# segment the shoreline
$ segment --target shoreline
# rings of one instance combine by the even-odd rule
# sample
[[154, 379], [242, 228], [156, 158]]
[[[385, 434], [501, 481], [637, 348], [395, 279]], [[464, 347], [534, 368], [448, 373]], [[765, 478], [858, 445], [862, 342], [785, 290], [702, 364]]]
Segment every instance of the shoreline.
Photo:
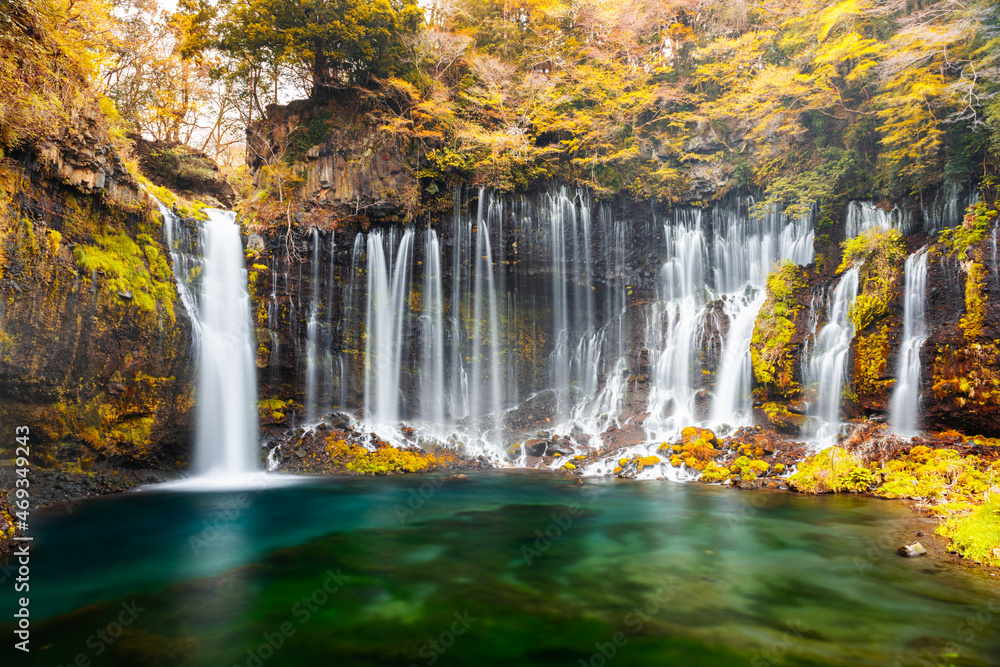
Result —
[[[36, 481], [33, 485], [33, 511], [55, 512], [63, 509], [70, 514], [83, 502], [99, 498], [106, 498], [147, 486], [182, 480], [189, 476], [184, 471], [176, 469], [117, 469], [108, 467], [90, 471], [71, 472], [48, 470], [34, 471]], [[554, 481], [574, 479], [568, 486], [588, 485], [593, 480], [620, 479], [635, 482], [692, 483], [725, 487], [734, 491], [776, 493], [804, 495], [803, 491], [792, 488], [788, 481], [791, 476], [758, 478], [748, 483], [740, 480], [708, 481], [701, 479], [676, 480], [663, 476], [654, 478], [634, 479], [634, 475], [583, 475], [582, 471], [544, 466], [513, 466], [506, 468], [492, 464], [485, 466], [478, 460], [466, 457], [443, 462], [423, 470], [409, 471], [403, 470], [380, 473], [361, 473], [348, 470], [335, 470], [290, 472], [280, 469], [272, 474], [320, 479], [337, 477], [407, 475], [421, 478], [436, 475], [461, 480], [466, 473], [485, 472], [519, 472], [548, 474]], [[926, 557], [933, 562], [943, 562], [979, 571], [990, 577], [1000, 576], [1000, 566], [975, 561], [950, 548], [950, 538], [937, 532], [943, 521], [931, 513], [922, 501], [905, 498], [888, 498], [869, 491], [848, 490], [844, 491], [824, 491], [821, 495], [844, 493], [905, 504], [911, 515], [890, 538], [879, 545], [882, 551], [891, 551], [893, 557], [906, 557], [895, 553], [899, 547], [919, 541], [927, 551]], [[0, 557], [5, 557], [14, 534], [6, 532], [4, 508], [0, 507]], [[8, 488], [9, 467], [4, 466], [0, 471], [0, 486]]]

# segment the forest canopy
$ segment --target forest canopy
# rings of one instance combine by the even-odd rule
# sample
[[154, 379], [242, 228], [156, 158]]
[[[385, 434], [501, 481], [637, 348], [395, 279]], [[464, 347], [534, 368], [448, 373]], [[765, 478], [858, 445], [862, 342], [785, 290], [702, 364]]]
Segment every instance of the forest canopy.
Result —
[[182, 0], [176, 12], [165, 13], [149, 0], [3, 0], [1, 85], [24, 94], [0, 107], [0, 139], [8, 147], [54, 126], [36, 121], [71, 103], [67, 90], [90, 89], [119, 133], [185, 142], [236, 165], [246, 129], [266, 115], [266, 106], [299, 97], [352, 99], [367, 104], [386, 130], [412, 139], [425, 183], [473, 182], [508, 189], [524, 188], [537, 179], [552, 178], [589, 186], [599, 194], [621, 192], [671, 201], [723, 195], [734, 188], [764, 191], [771, 202], [796, 210], [833, 196], [907, 195], [948, 184], [971, 185], [997, 172], [1000, 149], [1000, 9], [990, 1], [845, 0], [834, 4], [819, 1], [587, 0], [435, 0], [419, 6], [411, 0]]

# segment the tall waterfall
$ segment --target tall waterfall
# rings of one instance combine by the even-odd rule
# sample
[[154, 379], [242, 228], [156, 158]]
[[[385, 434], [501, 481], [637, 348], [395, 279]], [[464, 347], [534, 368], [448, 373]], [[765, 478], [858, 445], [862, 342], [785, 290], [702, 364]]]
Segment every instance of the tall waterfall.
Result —
[[256, 400], [256, 373], [249, 297], [239, 228], [235, 221], [235, 213], [206, 209], [208, 217], [202, 228], [203, 264], [201, 296], [197, 309], [201, 332], [200, 366], [198, 382], [198, 405], [194, 470], [199, 475], [215, 478], [233, 477], [256, 471], [258, 444]]
[[435, 424], [443, 424], [445, 415], [444, 351], [444, 312], [442, 286], [441, 252], [437, 232], [429, 228], [426, 233], [423, 299], [423, 307], [421, 335], [423, 360], [421, 382], [422, 416]]
[[900, 350], [897, 372], [897, 383], [892, 396], [891, 403], [890, 421], [894, 429], [900, 434], [909, 435], [917, 433], [919, 424], [921, 364], [920, 357], [920, 349], [927, 337], [925, 313], [927, 266], [927, 253], [925, 248], [907, 257], [905, 265], [905, 285], [903, 338]]
[[700, 210], [678, 210], [672, 223], [665, 223], [663, 227], [667, 260], [661, 268], [657, 287], [658, 299], [650, 308], [646, 332], [646, 345], [650, 352], [650, 388], [647, 408], [649, 415], [646, 429], [656, 434], [653, 440], [666, 437], [694, 421], [694, 393], [693, 374], [701, 369], [692, 352], [697, 343], [703, 324], [703, 306], [706, 301], [705, 282], [708, 259], [708, 252]]
[[319, 277], [320, 267], [320, 240], [318, 228], [313, 228], [312, 279], [312, 295], [310, 300], [309, 317], [307, 324], [307, 336], [306, 345], [307, 353], [305, 406], [307, 423], [313, 422], [317, 414], [317, 377], [319, 369], [319, 310], [321, 286]]
[[839, 424], [842, 386], [850, 344], [854, 336], [854, 326], [849, 317], [849, 312], [857, 296], [859, 285], [859, 272], [857, 267], [853, 267], [844, 273], [827, 304], [827, 322], [816, 336], [804, 373], [806, 384], [816, 388], [816, 398], [813, 413], [828, 427]]
[[[401, 366], [403, 351], [403, 331], [409, 297], [411, 260], [414, 232], [409, 227], [403, 233], [394, 261], [388, 264], [382, 232], [373, 232], [368, 236], [367, 245], [368, 269], [367, 274], [368, 296], [366, 317], [365, 416], [376, 424], [392, 426], [398, 419]], [[394, 237], [390, 234], [387, 240], [390, 259]]]
[[752, 406], [751, 392], [752, 382], [752, 363], [749, 351], [756, 319], [765, 300], [766, 295], [763, 289], [748, 289], [744, 294], [735, 296], [727, 301], [725, 311], [730, 321], [730, 327], [717, 379], [710, 421], [717, 425], [726, 424], [735, 425], [750, 422]]
[[[484, 197], [481, 189], [479, 199], [475, 239], [475, 263], [473, 301], [473, 311], [471, 393], [470, 403], [473, 418], [491, 414], [498, 429], [502, 399], [501, 390], [499, 347], [499, 324], [497, 308], [498, 297], [495, 285], [494, 268], [489, 222], [483, 215]], [[483, 380], [484, 373], [488, 375], [488, 381]], [[484, 307], [487, 314], [484, 320]]]
[[[750, 344], [756, 317], [764, 302], [764, 281], [774, 266], [785, 259], [804, 266], [813, 260], [813, 212], [791, 221], [773, 209], [760, 216], [751, 215], [752, 199], [718, 204], [712, 211], [711, 233], [706, 229], [701, 209], [677, 210], [673, 220], [664, 224], [666, 262], [661, 267], [656, 301], [650, 308], [645, 340], [651, 356], [651, 375], [647, 427], [659, 439], [670, 437], [681, 427], [707, 420], [716, 425], [736, 426], [751, 422], [751, 375]], [[708, 303], [719, 302], [728, 324], [718, 366], [709, 415], [701, 414], [696, 405], [698, 381], [703, 369], [694, 354], [709, 324]]]
[[711, 422], [715, 424], [744, 425], [750, 423], [752, 374], [750, 347], [755, 321], [765, 298], [763, 287], [769, 272], [782, 261], [789, 260], [798, 265], [809, 265], [814, 259], [813, 211], [790, 221], [781, 212], [771, 209], [761, 216], [755, 217], [749, 213], [751, 201], [745, 201], [744, 206], [716, 206], [713, 212], [715, 227], [713, 258], [713, 272], [716, 292], [723, 295], [724, 311], [729, 320], [729, 328], [719, 366], [711, 412]]

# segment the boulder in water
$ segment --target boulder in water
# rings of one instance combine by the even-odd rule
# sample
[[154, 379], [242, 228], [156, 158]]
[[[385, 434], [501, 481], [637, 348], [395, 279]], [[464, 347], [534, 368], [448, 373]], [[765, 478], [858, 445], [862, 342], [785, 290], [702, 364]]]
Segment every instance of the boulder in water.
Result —
[[898, 553], [906, 557], [918, 557], [927, 555], [927, 551], [918, 541], [911, 544], [902, 546], [898, 549]]

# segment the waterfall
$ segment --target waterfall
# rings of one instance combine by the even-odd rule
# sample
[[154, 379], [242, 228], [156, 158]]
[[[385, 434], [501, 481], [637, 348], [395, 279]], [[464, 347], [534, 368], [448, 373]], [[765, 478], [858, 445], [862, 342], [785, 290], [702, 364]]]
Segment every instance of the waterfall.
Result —
[[649, 310], [646, 333], [646, 346], [649, 351], [651, 364], [647, 428], [658, 440], [664, 432], [671, 434], [694, 421], [694, 392], [692, 377], [699, 365], [693, 354], [702, 328], [702, 312], [705, 301], [705, 271], [708, 255], [700, 210], [680, 210], [675, 212], [675, 221], [663, 225], [666, 260], [661, 268], [657, 287], [658, 299]]
[[903, 340], [900, 349], [897, 373], [897, 382], [891, 401], [890, 422], [898, 434], [911, 435], [917, 432], [919, 425], [921, 366], [920, 350], [927, 337], [925, 314], [927, 268], [927, 253], [925, 248], [907, 257], [905, 265], [905, 288]]
[[235, 213], [205, 209], [208, 218], [202, 229], [203, 264], [201, 298], [197, 309], [201, 326], [200, 361], [195, 461], [194, 469], [197, 474], [214, 478], [238, 476], [258, 470], [257, 452], [256, 369], [254, 363], [254, 343], [247, 280], [239, 228], [235, 221]]
[[549, 196], [548, 209], [551, 264], [553, 322], [553, 350], [550, 360], [551, 379], [558, 399], [557, 415], [563, 417], [569, 413], [571, 406], [570, 387], [577, 378], [573, 375], [574, 355], [583, 339], [594, 326], [594, 309], [590, 217], [589, 202], [582, 201], [578, 211], [575, 199], [570, 198], [565, 188]]
[[890, 211], [885, 211], [869, 201], [853, 201], [848, 202], [845, 221], [845, 236], [849, 239], [854, 238], [865, 232], [875, 228], [890, 229], [897, 229], [906, 236], [913, 231], [912, 215], [895, 205]]
[[454, 191], [453, 230], [452, 284], [450, 304], [451, 312], [451, 323], [450, 399], [449, 404], [451, 416], [457, 420], [470, 414], [470, 403], [468, 377], [463, 350], [464, 333], [463, 320], [463, 307], [471, 279], [471, 271], [468, 267], [468, 243], [471, 236], [472, 220], [463, 220], [461, 212], [461, 192], [458, 188]]
[[182, 226], [178, 217], [160, 201], [154, 198], [160, 212], [163, 223], [164, 239], [170, 253], [172, 269], [180, 300], [191, 321], [195, 346], [200, 345], [201, 325], [197, 311], [196, 295], [191, 291], [192, 273], [196, 268], [201, 269], [201, 260], [192, 253], [193, 243], [187, 230]]
[[965, 192], [954, 182], [949, 182], [935, 193], [934, 199], [923, 207], [924, 231], [930, 234], [935, 234], [947, 228], [955, 227], [963, 222], [965, 209], [970, 205], [978, 201], [978, 192], [974, 190]]
[[[408, 314], [410, 290], [410, 263], [414, 234], [411, 227], [404, 231], [393, 265], [387, 264], [382, 232], [371, 232], [367, 240], [367, 283], [368, 293], [366, 315], [365, 358], [365, 417], [375, 425], [395, 428], [399, 414], [401, 366], [403, 358], [403, 327]], [[394, 242], [391, 234], [388, 240], [390, 254]]]
[[444, 358], [444, 334], [441, 263], [439, 239], [435, 230], [427, 229], [424, 256], [424, 277], [422, 327], [421, 338], [423, 346], [422, 377], [421, 395], [422, 399], [422, 416], [434, 424], [439, 425], [444, 422], [445, 411]]
[[[742, 425], [752, 423], [750, 341], [768, 273], [782, 260], [808, 265], [813, 259], [814, 211], [791, 220], [775, 209], [751, 216], [752, 198], [732, 198], [711, 208], [674, 209], [666, 219], [591, 200], [586, 191], [563, 187], [533, 196], [497, 195], [486, 189], [454, 191], [454, 210], [449, 223], [404, 229], [378, 228], [356, 234], [350, 259], [335, 266], [332, 236], [328, 253], [321, 232], [313, 232], [310, 260], [297, 267], [306, 280], [299, 291], [286, 274], [290, 327], [302, 335], [290, 342], [300, 357], [306, 421], [318, 417], [327, 399], [338, 396], [341, 410], [362, 405], [366, 420], [385, 438], [400, 438], [400, 422], [430, 429], [458, 445], [493, 455], [505, 434], [499, 427], [522, 396], [538, 398], [525, 413], [511, 414], [511, 441], [520, 428], [544, 430], [579, 446], [601, 447], [610, 428], [641, 424], [651, 441], [671, 438], [687, 424]], [[347, 392], [348, 378], [356, 378], [358, 392]], [[635, 366], [648, 358], [648, 373]]]
[[844, 273], [827, 305], [827, 322], [815, 337], [814, 345], [810, 352], [805, 373], [807, 385], [816, 387], [817, 394], [813, 414], [827, 425], [839, 424], [842, 386], [847, 357], [854, 334], [854, 327], [849, 318], [849, 312], [857, 295], [859, 286], [859, 272], [857, 267], [853, 267]]
[[768, 274], [776, 264], [788, 259], [798, 265], [811, 264], [814, 256], [813, 210], [790, 222], [778, 209], [770, 208], [764, 215], [757, 217], [750, 215], [752, 200], [714, 207], [713, 272], [716, 293], [724, 294], [723, 309], [729, 320], [729, 329], [718, 369], [710, 420], [713, 424], [734, 426], [749, 425], [752, 420], [752, 370], [750, 346], [756, 318], [765, 300], [764, 285]]
[[319, 326], [318, 315], [321, 287], [319, 278], [320, 262], [320, 239], [319, 230], [314, 227], [312, 231], [313, 250], [312, 255], [312, 275], [309, 317], [307, 324], [306, 355], [306, 390], [305, 407], [306, 411], [305, 420], [308, 425], [316, 420], [318, 357], [318, 346]]
[[749, 348], [757, 316], [765, 300], [766, 295], [763, 289], [757, 289], [727, 301], [725, 308], [730, 320], [730, 326], [726, 344], [716, 382], [716, 389], [712, 406], [711, 421], [715, 424], [743, 425], [750, 422], [752, 407], [750, 389], [752, 385], [752, 366]]
[[272, 346], [269, 361], [269, 367], [272, 381], [278, 379], [278, 372], [280, 364], [280, 340], [276, 330], [278, 317], [277, 277], [278, 273], [276, 267], [272, 267], [272, 285], [267, 307], [268, 325], [268, 331]]
[[[565, 435], [577, 430], [590, 438], [591, 445], [598, 446], [602, 443], [602, 434], [613, 424], [620, 426], [618, 418], [626, 393], [626, 379], [629, 373], [628, 354], [625, 345], [625, 322], [627, 298], [626, 282], [629, 274], [625, 252], [629, 230], [625, 223], [612, 221], [608, 209], [602, 206], [598, 211], [599, 247], [603, 249], [604, 261], [601, 274], [607, 286], [600, 312], [595, 310], [595, 300], [589, 295], [596, 290], [597, 277], [592, 274], [591, 254], [589, 248], [585, 257], [585, 284], [591, 307], [586, 317], [596, 325], [581, 336], [572, 358], [570, 374], [577, 382], [577, 391], [569, 420], [556, 426], [555, 432]], [[590, 221], [588, 212], [586, 226], [589, 235]], [[601, 388], [601, 376], [605, 382]]]
[[[480, 189], [476, 230], [472, 331], [473, 337], [472, 346], [471, 399], [472, 417], [477, 418], [486, 414], [492, 414], [495, 421], [499, 424], [501, 404], [498, 316], [493, 262], [488, 221], [483, 217], [484, 191]], [[483, 350], [483, 327], [487, 328], [489, 352]], [[489, 320], [483, 322], [483, 307], [485, 303]], [[489, 373], [488, 388], [483, 380], [484, 371]], [[489, 388], [489, 398], [483, 398], [482, 391]], [[484, 358], [486, 354], [490, 355], [488, 368]]]

